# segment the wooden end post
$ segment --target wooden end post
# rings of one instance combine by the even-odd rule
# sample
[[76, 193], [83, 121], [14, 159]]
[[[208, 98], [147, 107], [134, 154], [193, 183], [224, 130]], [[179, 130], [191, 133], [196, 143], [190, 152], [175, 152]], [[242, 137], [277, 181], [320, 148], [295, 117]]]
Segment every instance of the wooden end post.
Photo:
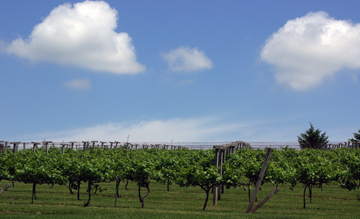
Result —
[[248, 213], [253, 213], [258, 209], [273, 196], [281, 189], [277, 188], [273, 191], [265, 198], [256, 206]]
[[250, 213], [254, 204], [256, 198], [265, 172], [269, 161], [271, 156], [272, 148], [268, 148], [267, 151], [267, 153], [264, 160], [261, 170], [259, 175], [254, 189], [252, 195], [248, 208], [246, 212], [246, 213]]
[[7, 190], [10, 186], [8, 183], [7, 186], [6, 184], [4, 188], [0, 190], [0, 195]]

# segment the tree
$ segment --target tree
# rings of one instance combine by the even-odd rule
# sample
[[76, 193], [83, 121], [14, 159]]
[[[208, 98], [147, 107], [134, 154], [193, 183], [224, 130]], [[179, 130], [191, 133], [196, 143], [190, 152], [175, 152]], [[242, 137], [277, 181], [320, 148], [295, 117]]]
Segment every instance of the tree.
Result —
[[329, 141], [328, 140], [328, 136], [326, 136], [326, 132], [325, 132], [321, 134], [321, 130], [317, 129], [315, 130], [312, 124], [310, 122], [310, 128], [304, 133], [303, 133], [299, 136], [298, 137], [298, 141], [300, 145], [301, 149], [308, 148], [320, 149], [325, 148]]
[[359, 142], [360, 140], [360, 130], [359, 128], [358, 133], [352, 133], [354, 134], [354, 138], [349, 139], [350, 141], [355, 142]]

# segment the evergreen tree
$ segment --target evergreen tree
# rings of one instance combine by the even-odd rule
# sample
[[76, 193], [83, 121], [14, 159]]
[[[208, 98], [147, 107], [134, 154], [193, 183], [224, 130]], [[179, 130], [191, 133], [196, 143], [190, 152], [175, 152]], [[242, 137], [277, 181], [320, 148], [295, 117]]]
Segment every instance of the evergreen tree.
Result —
[[349, 139], [349, 141], [355, 142], [359, 142], [360, 141], [360, 130], [358, 130], [359, 133], [352, 133], [354, 134], [354, 138]]
[[308, 148], [320, 149], [325, 148], [329, 141], [328, 140], [328, 136], [326, 136], [326, 132], [325, 131], [322, 135], [321, 133], [321, 130], [317, 129], [315, 130], [312, 124], [310, 122], [310, 128], [304, 133], [303, 133], [299, 136], [298, 137], [298, 141], [300, 145], [301, 149]]

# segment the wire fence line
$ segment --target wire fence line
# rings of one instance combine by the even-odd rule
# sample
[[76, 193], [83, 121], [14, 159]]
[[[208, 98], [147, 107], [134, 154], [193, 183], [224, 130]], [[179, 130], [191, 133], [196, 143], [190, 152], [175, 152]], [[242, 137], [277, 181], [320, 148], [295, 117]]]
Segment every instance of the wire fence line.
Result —
[[[234, 143], [229, 141], [217, 142], [131, 142], [109, 141], [93, 141], [82, 141], [56, 142], [50, 141], [28, 142], [22, 142], [0, 141], [0, 145], [7, 149], [12, 149], [16, 146], [16, 150], [33, 149], [34, 147], [39, 148], [52, 147], [50, 146], [61, 148], [71, 148], [74, 150], [82, 150], [88, 148], [110, 148], [129, 147], [133, 149], [155, 148], [164, 149], [169, 149], [184, 148], [200, 150], [206, 150], [214, 148], [214, 146], [219, 146]], [[301, 149], [298, 142], [260, 142], [250, 141], [246, 142], [253, 149], [263, 149], [268, 148], [279, 149], [287, 147], [292, 148], [299, 150]], [[355, 148], [359, 148], [359, 142], [355, 142], [333, 141], [326, 145], [323, 149], [331, 149], [344, 147]]]
[[67, 148], [71, 148], [75, 150], [83, 150], [84, 147], [89, 148], [107, 148], [132, 147], [133, 149], [152, 148], [164, 148], [169, 149], [184, 148], [202, 150], [212, 149], [214, 146], [227, 144], [232, 142], [131, 142], [109, 141], [80, 141], [58, 142], [49, 141], [29, 142], [20, 142], [0, 141], [0, 145], [3, 145], [8, 148], [12, 148], [17, 147], [16, 151], [17, 150], [31, 149], [35, 147], [37, 148], [52, 147], [56, 147], [60, 148], [64, 147]]

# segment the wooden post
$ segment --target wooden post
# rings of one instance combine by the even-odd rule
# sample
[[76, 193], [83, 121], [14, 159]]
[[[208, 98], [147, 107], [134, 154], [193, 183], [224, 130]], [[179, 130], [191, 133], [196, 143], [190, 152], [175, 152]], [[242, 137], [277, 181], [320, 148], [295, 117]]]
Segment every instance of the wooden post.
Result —
[[5, 153], [7, 153], [8, 145], [8, 141], [5, 141]]
[[13, 143], [15, 142], [10, 142], [10, 144], [13, 144], [13, 152], [15, 155], [17, 150], [16, 149], [16, 144]]
[[66, 143], [62, 143], [60, 144], [62, 149], [62, 154], [64, 154], [64, 150], [65, 146], [69, 145]]
[[263, 177], [267, 167], [268, 163], [269, 162], [272, 150], [272, 148], [268, 148], [267, 151], [267, 153], [264, 160], [261, 170], [259, 175], [254, 189], [252, 195], [248, 208], [246, 212], [246, 213], [250, 213], [250, 211], [251, 211], [258, 193]]
[[[226, 149], [224, 149], [222, 161], [221, 166], [221, 176], [223, 176], [223, 172], [224, 172], [223, 168], [223, 164], [226, 160], [226, 155], [229, 154], [230, 150], [230, 147], [226, 147]], [[220, 185], [221, 189], [221, 194], [224, 194], [224, 184], [222, 184]]]
[[114, 142], [110, 142], [110, 149], [112, 149], [113, 145]]
[[[2, 145], [3, 146], [1, 152], [3, 151], [6, 146], [5, 145], [5, 141], [0, 141], [0, 147]], [[1, 157], [1, 153], [0, 155]], [[6, 151], [5, 150], [5, 152], [6, 152]]]
[[7, 190], [10, 186], [8, 183], [1, 191], [0, 189], [0, 195]]
[[104, 149], [104, 144], [107, 143], [103, 141], [99, 142], [101, 143], [101, 149]]
[[121, 142], [115, 141], [115, 148], [117, 148], [119, 143]]
[[26, 150], [26, 144], [27, 143], [23, 142], [23, 150]]
[[0, 143], [0, 158], [2, 154], [2, 152], [4, 148], [5, 147], [3, 143]]
[[10, 142], [10, 144], [13, 144], [13, 152], [15, 155], [18, 149], [18, 145], [22, 142]]
[[40, 142], [31, 142], [33, 145], [33, 151], [34, 153], [37, 147], [38, 144], [39, 146]]
[[93, 141], [95, 140], [91, 141], [92, 143], [93, 151], [95, 148], [95, 143], [99, 141]]
[[256, 206], [248, 213], [253, 213], [258, 209], [266, 202], [281, 189], [277, 188], [273, 191], [264, 199]]
[[[222, 163], [225, 161], [223, 160], [224, 158], [225, 149], [220, 149], [220, 152], [218, 164], [219, 170], [218, 170], [220, 175], [222, 175]], [[220, 184], [218, 187], [218, 198], [216, 199], [221, 200], [221, 196], [223, 193], [222, 189], [222, 185]]]
[[68, 142], [71, 144], [71, 149], [74, 150], [74, 144], [78, 142], [75, 141]]
[[83, 145], [83, 152], [87, 151], [86, 150], [86, 148], [89, 142], [87, 141], [82, 141]]
[[48, 154], [48, 148], [49, 150], [48, 145], [50, 143], [52, 143], [52, 141], [43, 141], [43, 145], [45, 146], [46, 154]]
[[[217, 205], [217, 187], [215, 184], [213, 187], [213, 204], [214, 206]], [[217, 168], [218, 166], [219, 150], [220, 149], [216, 146], [214, 146], [215, 150], [215, 155], [214, 164]]]

